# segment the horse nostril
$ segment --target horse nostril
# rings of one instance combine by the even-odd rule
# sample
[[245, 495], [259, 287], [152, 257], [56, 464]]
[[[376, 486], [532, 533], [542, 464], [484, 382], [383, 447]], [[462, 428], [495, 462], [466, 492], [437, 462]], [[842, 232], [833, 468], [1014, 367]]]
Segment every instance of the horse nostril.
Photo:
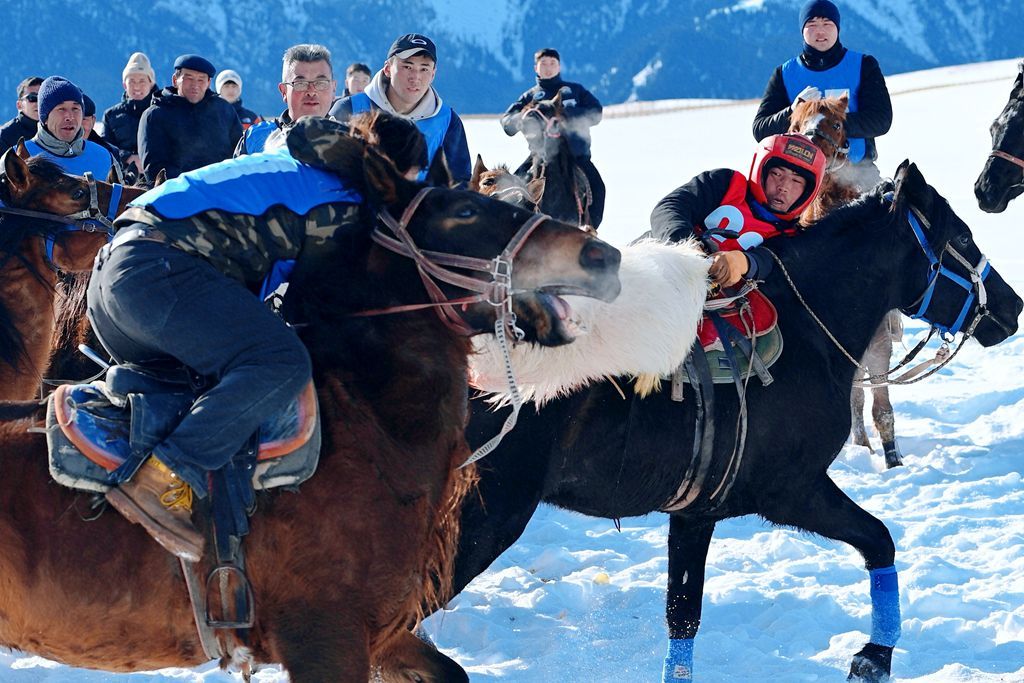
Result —
[[588, 269], [601, 269], [617, 267], [621, 259], [621, 255], [619, 250], [604, 242], [597, 240], [589, 240], [588, 244], [583, 249], [580, 256], [580, 263], [583, 268]]

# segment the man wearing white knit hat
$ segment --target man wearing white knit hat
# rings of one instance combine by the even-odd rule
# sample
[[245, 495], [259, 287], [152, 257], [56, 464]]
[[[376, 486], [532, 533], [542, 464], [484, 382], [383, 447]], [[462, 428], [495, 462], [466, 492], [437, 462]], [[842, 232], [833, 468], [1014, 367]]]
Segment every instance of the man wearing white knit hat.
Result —
[[219, 96], [234, 106], [243, 130], [243, 132], [253, 125], [262, 121], [261, 117], [255, 112], [243, 106], [241, 97], [242, 89], [242, 80], [237, 71], [226, 69], [219, 72], [215, 80], [215, 89]]
[[107, 142], [120, 150], [122, 166], [133, 175], [140, 173], [142, 166], [138, 153], [138, 127], [143, 112], [151, 105], [154, 94], [158, 92], [154, 71], [147, 56], [140, 51], [132, 54], [122, 72], [122, 82], [124, 89], [122, 101], [106, 110], [103, 116], [104, 131], [103, 136]]

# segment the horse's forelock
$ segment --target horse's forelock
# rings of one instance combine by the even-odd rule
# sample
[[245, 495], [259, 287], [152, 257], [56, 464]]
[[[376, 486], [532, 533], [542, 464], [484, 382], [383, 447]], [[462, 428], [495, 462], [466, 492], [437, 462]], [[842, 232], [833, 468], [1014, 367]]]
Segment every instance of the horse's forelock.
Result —
[[28, 159], [26, 163], [31, 173], [42, 181], [49, 182], [55, 182], [63, 178], [66, 174], [62, 168], [55, 162], [42, 156], [35, 156]]

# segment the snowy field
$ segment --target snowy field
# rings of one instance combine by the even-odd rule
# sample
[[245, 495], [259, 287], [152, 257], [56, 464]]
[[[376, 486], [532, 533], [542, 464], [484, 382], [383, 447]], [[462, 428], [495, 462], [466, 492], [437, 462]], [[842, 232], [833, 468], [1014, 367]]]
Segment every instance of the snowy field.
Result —
[[[892, 391], [898, 434], [907, 466], [890, 471], [864, 448], [847, 446], [830, 472], [843, 491], [885, 522], [896, 541], [904, 635], [894, 653], [893, 680], [901, 683], [1024, 682], [1024, 375], [1024, 333], [988, 351], [973, 342], [936, 379]], [[522, 539], [426, 626], [433, 639], [480, 683], [659, 682], [667, 635], [664, 620], [667, 519], [662, 513], [623, 521], [621, 534], [608, 522], [542, 507]], [[695, 679], [707, 683], [842, 681], [870, 629], [869, 583], [860, 558], [849, 546], [768, 526], [755, 517], [719, 523], [709, 556], [702, 627], [695, 645]], [[889, 80], [895, 113], [893, 130], [878, 142], [882, 174], [891, 174], [902, 159], [909, 156], [972, 228], [978, 243], [1018, 293], [1024, 293], [1024, 198], [997, 217], [979, 212], [972, 187], [990, 149], [989, 125], [1005, 103], [1017, 66], [1010, 61], [896, 76]], [[727, 104], [606, 121], [594, 130], [594, 160], [609, 187], [603, 237], [620, 245], [645, 230], [650, 209], [661, 197], [700, 171], [725, 165], [746, 171], [752, 152], [751, 123], [756, 103]], [[212, 666], [123, 676], [76, 670], [10, 652], [0, 656], [0, 682], [226, 682], [234, 678]], [[466, 121], [472, 151], [482, 153], [487, 163], [519, 164], [526, 148], [521, 138], [506, 138], [494, 118]], [[262, 683], [287, 680], [279, 670], [269, 666], [254, 677]], [[908, 321], [905, 343], [909, 348], [924, 328]]]

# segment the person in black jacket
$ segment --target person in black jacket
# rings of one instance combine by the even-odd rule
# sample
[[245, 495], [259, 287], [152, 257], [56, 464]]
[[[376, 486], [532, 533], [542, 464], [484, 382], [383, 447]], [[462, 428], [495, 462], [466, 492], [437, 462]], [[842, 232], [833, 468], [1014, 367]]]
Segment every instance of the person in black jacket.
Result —
[[[651, 214], [651, 236], [662, 241], [680, 241], [693, 237], [705, 237], [716, 246], [709, 274], [716, 283], [723, 286], [733, 286], [741, 279], [765, 279], [773, 267], [773, 260], [763, 245], [764, 241], [773, 237], [796, 234], [799, 216], [812, 202], [820, 189], [826, 166], [825, 155], [808, 137], [793, 133], [769, 136], [758, 144], [748, 175], [731, 169], [721, 168], [701, 173], [669, 194], [658, 203]], [[734, 235], [707, 233], [713, 230], [732, 230]]]
[[567, 121], [565, 128], [568, 144], [577, 164], [587, 177], [592, 189], [591, 220], [595, 226], [600, 224], [605, 201], [605, 188], [602, 178], [591, 160], [591, 143], [590, 128], [601, 122], [604, 107], [582, 84], [562, 80], [560, 53], [553, 48], [544, 48], [537, 51], [534, 55], [536, 79], [536, 85], [525, 92], [506, 110], [501, 119], [501, 124], [507, 135], [513, 136], [521, 131], [522, 111], [526, 105], [539, 97], [545, 100], [551, 99], [561, 91], [564, 110]]
[[29, 140], [36, 134], [38, 125], [38, 91], [44, 79], [37, 76], [30, 76], [18, 84], [16, 107], [18, 113], [16, 117], [0, 126], [0, 155], [18, 143], [19, 139]]
[[217, 76], [215, 82], [215, 89], [220, 97], [233, 105], [242, 127], [243, 132], [262, 121], [260, 115], [244, 106], [241, 99], [242, 87], [242, 79], [236, 71], [229, 69], [221, 71]]
[[759, 141], [770, 135], [785, 132], [788, 128], [793, 106], [801, 101], [849, 94], [849, 107], [846, 122], [846, 132], [850, 145], [851, 178], [862, 190], [871, 187], [880, 179], [874, 162], [877, 158], [875, 138], [887, 133], [892, 123], [892, 107], [885, 81], [875, 57], [849, 50], [839, 42], [840, 16], [838, 8], [829, 0], [811, 0], [801, 9], [800, 20], [804, 43], [801, 54], [776, 68], [769, 81], [753, 123], [753, 135]]
[[171, 87], [165, 88], [151, 106], [144, 112], [140, 121], [138, 146], [146, 179], [152, 183], [161, 169], [165, 170], [168, 180], [184, 172], [230, 158], [243, 131], [233, 106], [218, 96], [209, 88], [215, 69], [209, 61], [197, 55], [181, 55], [175, 62]]
[[142, 164], [138, 152], [138, 130], [141, 117], [159, 91], [156, 85], [156, 77], [148, 58], [144, 53], [137, 52], [132, 54], [122, 72], [122, 83], [124, 90], [121, 102], [107, 109], [103, 114], [103, 138], [110, 145], [119, 150], [119, 160], [127, 178], [137, 178], [142, 172]]

